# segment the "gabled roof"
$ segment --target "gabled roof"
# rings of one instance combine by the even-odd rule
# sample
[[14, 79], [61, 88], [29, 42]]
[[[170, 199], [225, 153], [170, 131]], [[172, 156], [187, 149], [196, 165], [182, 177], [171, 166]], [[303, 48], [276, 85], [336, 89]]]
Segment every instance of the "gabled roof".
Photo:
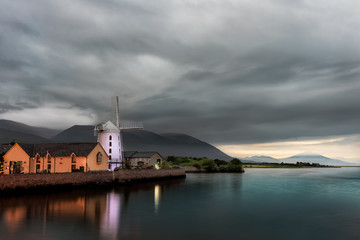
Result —
[[153, 155], [158, 154], [161, 156], [159, 153], [155, 152], [145, 152], [129, 151], [125, 151], [124, 153], [124, 157], [127, 158], [151, 158]]
[[0, 145], [0, 155], [4, 155], [5, 154], [10, 150], [13, 145], [7, 144], [2, 144], [4, 145]]
[[102, 124], [102, 129], [106, 131], [107, 130], [119, 130], [119, 128], [114, 124], [110, 121], [106, 121], [108, 122]]
[[129, 158], [136, 153], [138, 152], [136, 151], [124, 151], [123, 154], [124, 159], [125, 158]]
[[64, 157], [69, 156], [73, 153], [77, 156], [88, 156], [98, 143], [94, 142], [95, 143], [58, 143], [36, 144], [27, 144], [19, 143], [20, 147], [30, 156], [34, 158], [36, 154], [38, 154], [42, 157], [44, 157], [49, 153], [51, 156], [56, 157]]

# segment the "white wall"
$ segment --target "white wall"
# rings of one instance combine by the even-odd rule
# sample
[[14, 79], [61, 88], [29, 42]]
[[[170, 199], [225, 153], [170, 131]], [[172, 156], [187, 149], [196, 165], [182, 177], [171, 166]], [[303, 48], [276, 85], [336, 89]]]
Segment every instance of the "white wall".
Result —
[[[109, 156], [109, 160], [108, 161], [111, 166], [108, 170], [114, 170], [115, 167], [121, 167], [122, 165], [122, 152], [121, 137], [120, 130], [113, 130], [109, 131], [103, 131], [98, 133], [98, 141], [102, 146], [106, 152]], [[111, 139], [110, 141], [110, 137], [111, 135]]]

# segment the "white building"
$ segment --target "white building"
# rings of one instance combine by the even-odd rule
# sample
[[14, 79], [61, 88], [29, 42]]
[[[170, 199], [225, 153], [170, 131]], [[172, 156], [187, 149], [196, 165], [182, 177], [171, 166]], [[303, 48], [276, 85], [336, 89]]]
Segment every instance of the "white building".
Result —
[[97, 140], [102, 146], [108, 155], [109, 156], [109, 160], [108, 161], [109, 165], [108, 169], [113, 170], [117, 167], [122, 167], [123, 162], [122, 151], [122, 144], [121, 137], [120, 128], [115, 125], [110, 121], [107, 122], [102, 124], [98, 124], [95, 128], [95, 130], [98, 136]]

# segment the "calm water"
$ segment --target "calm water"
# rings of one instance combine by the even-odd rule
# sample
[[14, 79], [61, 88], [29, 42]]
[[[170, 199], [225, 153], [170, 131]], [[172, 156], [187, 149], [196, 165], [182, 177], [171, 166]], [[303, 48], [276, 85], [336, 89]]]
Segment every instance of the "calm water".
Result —
[[0, 197], [0, 239], [170, 239], [330, 239], [360, 239], [360, 168], [344, 168], [340, 169], [247, 169], [246, 174], [188, 174], [186, 179], [171, 181], [154, 182], [110, 189], [100, 189], [14, 197]]

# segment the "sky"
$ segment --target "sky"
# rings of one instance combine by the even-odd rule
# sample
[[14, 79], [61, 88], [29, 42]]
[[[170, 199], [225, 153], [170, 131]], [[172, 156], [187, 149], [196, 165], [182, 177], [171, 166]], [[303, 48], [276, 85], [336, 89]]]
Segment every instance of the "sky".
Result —
[[153, 0], [36, 0], [28, 1], [0, 0], [0, 119], [8, 119], [35, 126], [64, 129], [76, 124], [94, 124], [113, 119], [114, 113], [111, 96], [120, 96], [120, 119], [143, 122], [146, 130], [158, 132], [174, 132], [188, 134], [215, 145], [232, 156], [255, 155], [268, 155], [276, 157], [310, 151], [360, 162], [360, 93], [360, 2], [356, 0], [319, 0], [315, 1], [299, 0]]

